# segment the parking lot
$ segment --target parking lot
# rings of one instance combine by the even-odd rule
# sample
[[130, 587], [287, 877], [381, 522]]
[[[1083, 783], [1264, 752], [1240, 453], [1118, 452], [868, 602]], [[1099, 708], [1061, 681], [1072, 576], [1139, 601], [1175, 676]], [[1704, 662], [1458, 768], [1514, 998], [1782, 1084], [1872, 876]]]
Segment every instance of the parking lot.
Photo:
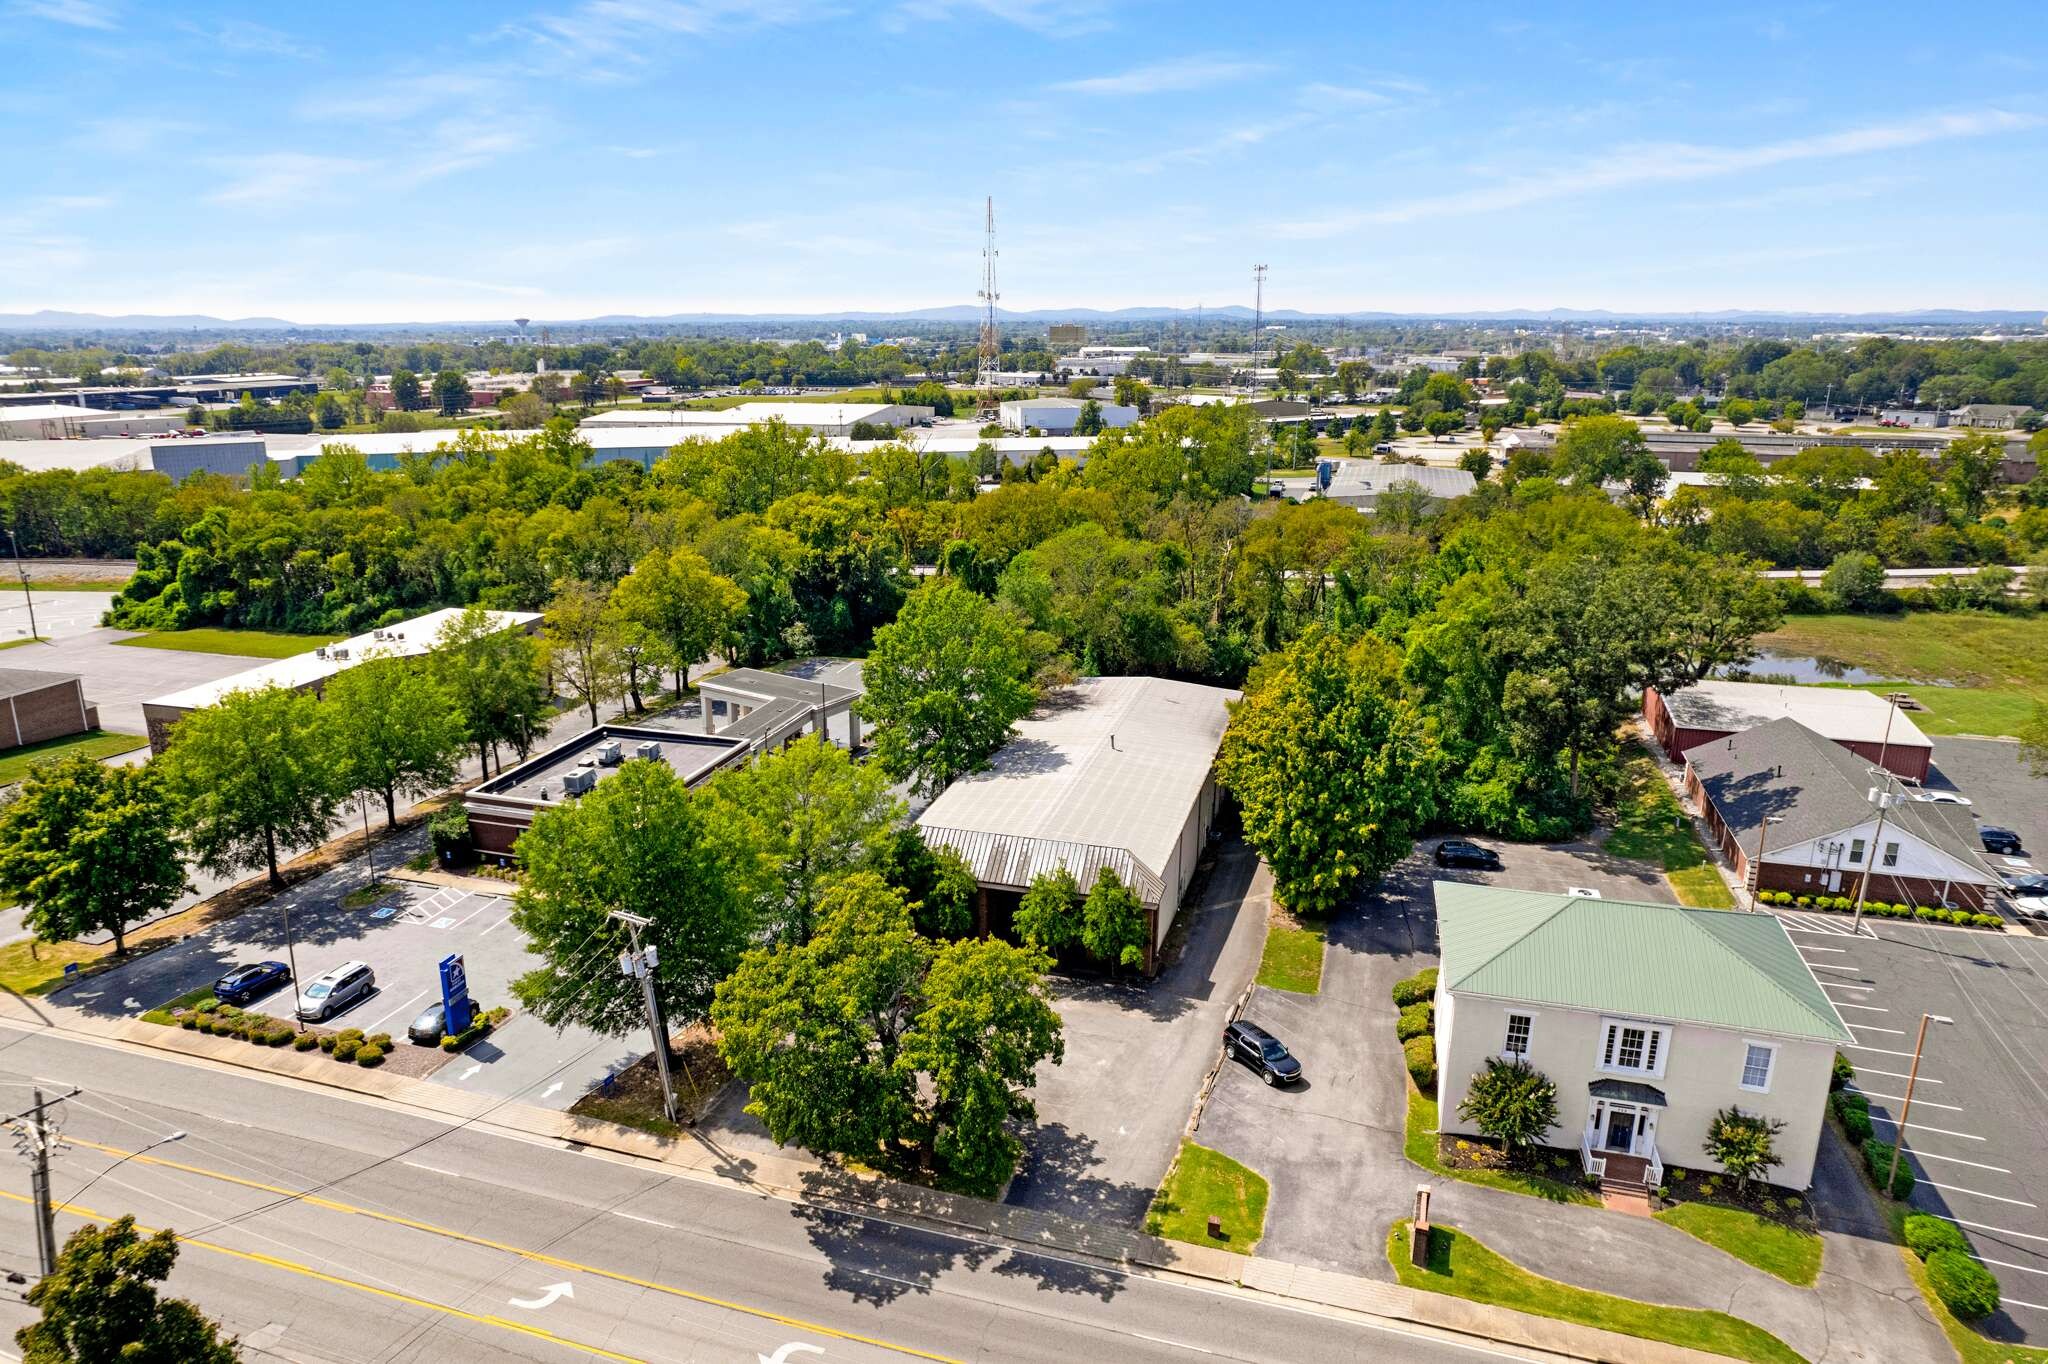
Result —
[[[511, 1004], [510, 982], [536, 964], [510, 920], [510, 901], [500, 896], [400, 880], [366, 906], [344, 908], [342, 898], [364, 883], [364, 868], [356, 862], [301, 885], [259, 907], [60, 994], [56, 1003], [89, 1012], [132, 1015], [204, 986], [238, 963], [295, 958], [302, 982], [348, 960], [366, 961], [376, 973], [377, 988], [361, 1001], [322, 1021], [325, 1026], [391, 1033], [401, 1039], [408, 1022], [439, 999], [438, 963], [452, 953], [462, 955], [473, 997], [483, 1006]], [[646, 1046], [634, 1039], [604, 1038], [577, 1027], [557, 1032], [522, 1014], [435, 1073], [435, 1082], [565, 1109], [616, 1065], [629, 1064]], [[253, 1011], [289, 1019], [296, 994], [289, 986], [249, 1003]], [[287, 912], [294, 946], [285, 946]]]
[[2030, 937], [1889, 921], [1866, 924], [1863, 935], [1853, 937], [1837, 917], [1780, 915], [1857, 1040], [1845, 1053], [1859, 1072], [1853, 1086], [1867, 1096], [1878, 1139], [1894, 1140], [1922, 1013], [1953, 1018], [1952, 1025], [1931, 1024], [1905, 1135], [1906, 1157], [1919, 1181], [1911, 1198], [1915, 1208], [1958, 1222], [2004, 1289], [2005, 1309], [1989, 1323], [1988, 1334], [2009, 1342], [2048, 1342], [2048, 1176], [2042, 1169], [2048, 1153], [2048, 945]]

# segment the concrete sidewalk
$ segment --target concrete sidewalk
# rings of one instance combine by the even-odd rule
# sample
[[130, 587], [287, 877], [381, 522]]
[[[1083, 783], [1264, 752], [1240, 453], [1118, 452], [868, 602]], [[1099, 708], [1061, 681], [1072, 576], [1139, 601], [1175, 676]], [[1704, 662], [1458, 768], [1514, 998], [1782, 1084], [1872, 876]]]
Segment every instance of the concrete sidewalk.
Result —
[[800, 1152], [770, 1153], [727, 1150], [694, 1132], [672, 1141], [604, 1122], [337, 1062], [320, 1052], [282, 1051], [131, 1019], [77, 1017], [17, 996], [0, 994], [0, 1019], [118, 1045], [143, 1047], [196, 1061], [265, 1072], [399, 1106], [467, 1126], [637, 1157], [790, 1201], [889, 1216], [1018, 1248], [1078, 1256], [1135, 1272], [1181, 1276], [1508, 1345], [1543, 1357], [1648, 1364], [1700, 1364], [1719, 1357], [1523, 1313], [1309, 1267], [1174, 1242], [1035, 1210], [1006, 1206], [828, 1166]]

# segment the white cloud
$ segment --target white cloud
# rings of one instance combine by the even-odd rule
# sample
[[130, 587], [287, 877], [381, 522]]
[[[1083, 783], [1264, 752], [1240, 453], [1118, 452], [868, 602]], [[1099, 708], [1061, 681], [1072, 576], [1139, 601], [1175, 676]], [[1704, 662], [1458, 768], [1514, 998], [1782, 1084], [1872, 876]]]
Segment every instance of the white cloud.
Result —
[[1270, 70], [1266, 64], [1210, 58], [1189, 57], [1140, 66], [1118, 73], [1059, 82], [1052, 89], [1072, 93], [1118, 96], [1190, 91], [1238, 81]]
[[415, 117], [451, 102], [479, 100], [499, 94], [505, 86], [500, 78], [482, 72], [444, 71], [398, 76], [370, 82], [354, 82], [328, 91], [311, 94], [300, 100], [295, 111], [300, 117], [311, 120], [396, 122]]
[[1319, 220], [1275, 224], [1275, 234], [1297, 240], [1329, 237], [1369, 225], [1396, 224], [1509, 210], [1541, 202], [1638, 185], [1694, 181], [1789, 164], [1909, 148], [1935, 142], [2015, 132], [2043, 125], [2039, 116], [1994, 109], [1962, 113], [1944, 113], [1747, 147], [1724, 147], [1679, 143], [1632, 143], [1572, 165], [1552, 166], [1540, 175], [1518, 175], [1447, 194], [1418, 197], [1371, 210]]
[[1049, 37], [1069, 37], [1098, 32], [1111, 26], [1106, 0], [904, 0], [883, 22], [885, 27], [897, 32], [913, 23], [944, 22], [965, 14], [993, 19]]
[[99, 30], [112, 30], [118, 27], [107, 7], [93, 0], [17, 0], [9, 6], [9, 12], [17, 16], [39, 19], [75, 27]]
[[277, 152], [237, 158], [225, 168], [236, 175], [207, 197], [213, 202], [225, 204], [268, 205], [323, 198], [354, 187], [349, 183], [373, 168], [371, 164], [357, 159], [293, 152]]

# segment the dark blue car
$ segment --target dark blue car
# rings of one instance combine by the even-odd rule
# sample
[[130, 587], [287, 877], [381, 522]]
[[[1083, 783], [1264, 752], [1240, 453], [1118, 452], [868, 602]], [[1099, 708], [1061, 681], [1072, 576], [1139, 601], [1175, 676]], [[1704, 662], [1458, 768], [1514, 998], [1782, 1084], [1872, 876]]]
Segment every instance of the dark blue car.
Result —
[[285, 963], [277, 961], [264, 961], [235, 967], [217, 981], [214, 987], [214, 996], [221, 1002], [240, 1006], [292, 980], [291, 972]]

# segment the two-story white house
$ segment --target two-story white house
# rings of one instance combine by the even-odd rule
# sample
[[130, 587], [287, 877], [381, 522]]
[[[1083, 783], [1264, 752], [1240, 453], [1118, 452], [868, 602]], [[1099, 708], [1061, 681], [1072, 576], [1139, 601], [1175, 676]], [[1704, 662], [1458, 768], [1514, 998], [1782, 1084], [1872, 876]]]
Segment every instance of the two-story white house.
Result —
[[1435, 892], [1441, 960], [1435, 1004], [1441, 1132], [1478, 1135], [1457, 1113], [1471, 1080], [1494, 1057], [1520, 1056], [1557, 1085], [1560, 1124], [1547, 1143], [1580, 1150], [1584, 1171], [1612, 1185], [1655, 1187], [1667, 1166], [1713, 1168], [1703, 1149], [1713, 1115], [1729, 1106], [1783, 1122], [1770, 1182], [1800, 1190], [1811, 1184], [1835, 1050], [1855, 1040], [1776, 916], [1437, 882]]

